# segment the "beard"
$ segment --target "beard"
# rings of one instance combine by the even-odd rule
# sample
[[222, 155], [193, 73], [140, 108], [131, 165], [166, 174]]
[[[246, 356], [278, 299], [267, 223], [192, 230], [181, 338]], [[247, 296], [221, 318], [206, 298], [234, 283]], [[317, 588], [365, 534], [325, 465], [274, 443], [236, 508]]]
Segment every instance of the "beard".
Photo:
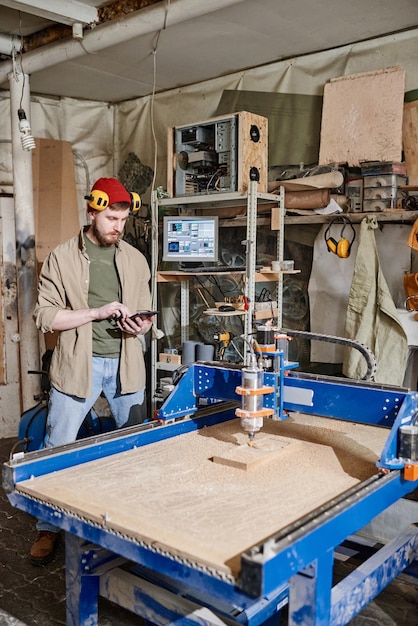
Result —
[[100, 232], [95, 222], [93, 222], [92, 226], [91, 224], [92, 233], [101, 247], [109, 247], [117, 243], [121, 237], [121, 233], [117, 234], [117, 237], [113, 234], [105, 234]]

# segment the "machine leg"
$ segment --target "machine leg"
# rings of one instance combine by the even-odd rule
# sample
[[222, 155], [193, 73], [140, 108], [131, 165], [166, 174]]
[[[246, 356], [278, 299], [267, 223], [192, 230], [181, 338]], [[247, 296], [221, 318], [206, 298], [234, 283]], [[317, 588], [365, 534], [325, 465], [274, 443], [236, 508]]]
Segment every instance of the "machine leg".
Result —
[[335, 586], [332, 595], [332, 601], [331, 624], [347, 624], [388, 585], [411, 564], [418, 558], [418, 526], [413, 524], [408, 527], [397, 537], [380, 549]]
[[98, 623], [99, 576], [95, 576], [87, 572], [83, 562], [83, 549], [86, 545], [86, 541], [66, 532], [66, 541], [65, 545], [66, 559], [66, 626], [90, 626]]
[[292, 577], [289, 582], [289, 617], [288, 622], [289, 626], [328, 626], [330, 622], [330, 615], [331, 595], [333, 571], [333, 549], [323, 554], [306, 568]]

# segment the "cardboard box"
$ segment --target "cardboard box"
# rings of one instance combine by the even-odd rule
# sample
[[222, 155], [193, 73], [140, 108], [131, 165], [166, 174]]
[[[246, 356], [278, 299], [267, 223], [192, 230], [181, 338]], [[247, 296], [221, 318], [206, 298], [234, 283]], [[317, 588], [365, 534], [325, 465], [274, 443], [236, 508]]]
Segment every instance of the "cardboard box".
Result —
[[36, 138], [36, 149], [32, 151], [33, 163], [33, 191], [35, 222], [36, 258], [38, 262], [43, 262], [48, 253], [59, 244], [79, 233], [80, 227], [72, 145], [68, 142]]
[[175, 364], [181, 365], [181, 355], [177, 354], [167, 353], [161, 353], [160, 352], [159, 357], [160, 362]]

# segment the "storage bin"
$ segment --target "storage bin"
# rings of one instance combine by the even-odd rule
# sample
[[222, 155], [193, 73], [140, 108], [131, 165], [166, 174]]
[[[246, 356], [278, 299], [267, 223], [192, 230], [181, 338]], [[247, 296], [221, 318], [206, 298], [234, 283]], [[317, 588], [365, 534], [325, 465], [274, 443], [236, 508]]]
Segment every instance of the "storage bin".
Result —
[[401, 208], [400, 202], [402, 201], [395, 198], [385, 198], [381, 199], [371, 199], [363, 201], [363, 212], [379, 212], [387, 210]]
[[407, 184], [407, 176], [400, 175], [396, 174], [387, 174], [383, 175], [365, 175], [363, 178], [363, 183], [364, 188], [375, 187], [390, 187], [397, 186], [395, 187], [404, 186]]

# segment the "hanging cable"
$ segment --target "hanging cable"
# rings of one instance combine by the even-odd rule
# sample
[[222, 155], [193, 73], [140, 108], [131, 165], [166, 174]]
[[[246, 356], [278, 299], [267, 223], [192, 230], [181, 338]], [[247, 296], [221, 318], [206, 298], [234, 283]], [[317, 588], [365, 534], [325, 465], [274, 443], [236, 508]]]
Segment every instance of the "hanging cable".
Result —
[[[19, 121], [19, 129], [21, 133], [21, 140], [22, 148], [26, 151], [30, 151], [36, 148], [35, 140], [32, 135], [31, 128], [24, 109], [23, 108], [23, 101], [25, 86], [25, 74], [23, 69], [22, 50], [22, 46], [20, 46], [19, 57], [20, 66], [22, 77], [22, 86], [19, 109], [17, 110]], [[19, 33], [22, 41], [23, 37], [21, 26], [21, 13], [19, 10]], [[14, 72], [15, 79], [18, 81], [18, 73]]]
[[[152, 51], [153, 65], [153, 84], [151, 96], [151, 108], [150, 112], [151, 120], [151, 130], [154, 148], [154, 159], [153, 178], [151, 188], [151, 194], [156, 193], [155, 188], [156, 177], [158, 158], [158, 145], [155, 130], [154, 110], [156, 86], [157, 66], [157, 51], [161, 32], [166, 29], [169, 6], [170, 6], [170, 0], [167, 0], [163, 26], [157, 33], [155, 44]], [[152, 238], [157, 244], [156, 248], [157, 250], [156, 258], [151, 258], [152, 270], [152, 275], [156, 276], [158, 265], [158, 209], [155, 202], [151, 202], [151, 220]], [[157, 294], [156, 293], [157, 285], [156, 280], [153, 280], [151, 291], [152, 302], [155, 303]]]

